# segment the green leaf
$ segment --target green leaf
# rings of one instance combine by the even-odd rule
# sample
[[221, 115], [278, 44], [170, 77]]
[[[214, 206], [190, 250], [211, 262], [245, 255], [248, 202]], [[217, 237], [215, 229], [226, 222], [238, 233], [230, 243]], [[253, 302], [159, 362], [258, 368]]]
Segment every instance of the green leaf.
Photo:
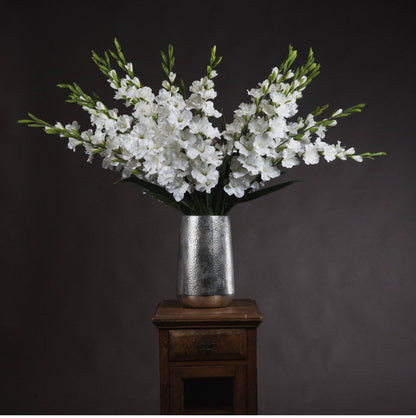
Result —
[[161, 65], [166, 75], [169, 77], [169, 70], [166, 65], [162, 62]]
[[212, 193], [213, 193], [214, 208], [216, 214], [221, 215], [223, 211], [224, 206], [226, 197], [224, 190], [224, 185], [225, 181], [228, 176], [229, 166], [231, 157], [227, 154], [224, 159], [220, 168], [219, 173], [219, 178], [218, 183], [214, 189]]
[[168, 65], [168, 61], [166, 56], [164, 52], [162, 51], [160, 51], [162, 59], [166, 65]]
[[214, 65], [216, 58], [216, 45], [214, 45], [211, 50], [210, 65], [213, 66], [214, 66]]
[[171, 206], [184, 213], [188, 213], [193, 208], [189, 206], [187, 201], [183, 200], [177, 203], [172, 194], [162, 187], [138, 178], [133, 176], [127, 178], [119, 180], [116, 184], [119, 183], [129, 182], [137, 185], [144, 190], [145, 193], [150, 195], [160, 201]]
[[383, 156], [387, 155], [386, 152], [379, 152], [375, 153], [366, 153], [360, 154], [361, 157], [366, 158], [373, 159], [373, 157]]
[[294, 183], [298, 182], [298, 180], [294, 180], [282, 183], [266, 188], [261, 189], [256, 191], [245, 194], [242, 198], [232, 198], [226, 209], [224, 214], [226, 214], [230, 211], [233, 206], [239, 203], [247, 202], [258, 198], [268, 194], [282, 189]]
[[184, 81], [181, 77], [180, 79], [180, 83], [181, 93], [184, 99], [186, 99], [187, 98], [186, 89], [184, 82]]

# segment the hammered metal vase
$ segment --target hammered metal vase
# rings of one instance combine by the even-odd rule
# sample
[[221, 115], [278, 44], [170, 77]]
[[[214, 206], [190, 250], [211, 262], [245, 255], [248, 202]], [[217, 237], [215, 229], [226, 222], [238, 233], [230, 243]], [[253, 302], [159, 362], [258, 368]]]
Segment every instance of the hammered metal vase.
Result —
[[183, 216], [181, 221], [179, 255], [179, 263], [177, 285], [177, 298], [185, 307], [198, 308], [217, 308], [229, 305], [234, 298], [234, 277], [230, 221], [228, 216]]

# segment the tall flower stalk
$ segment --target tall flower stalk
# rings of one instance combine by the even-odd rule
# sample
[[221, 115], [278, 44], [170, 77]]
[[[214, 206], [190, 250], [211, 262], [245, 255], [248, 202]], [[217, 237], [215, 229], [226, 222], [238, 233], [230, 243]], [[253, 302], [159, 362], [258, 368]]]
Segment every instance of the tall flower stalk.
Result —
[[[101, 156], [103, 168], [121, 171], [121, 182], [134, 182], [144, 193], [189, 215], [225, 215], [237, 204], [255, 199], [293, 184], [293, 180], [265, 187], [266, 183], [282, 174], [286, 170], [302, 163], [309, 165], [317, 164], [321, 159], [328, 161], [351, 159], [358, 162], [386, 154], [382, 152], [357, 154], [353, 147], [345, 148], [339, 141], [334, 145], [323, 141], [328, 129], [335, 126], [340, 118], [363, 111], [364, 103], [333, 111], [327, 118], [320, 118], [329, 105], [318, 107], [305, 117], [298, 116], [298, 102], [309, 83], [319, 74], [320, 66], [316, 63], [311, 49], [304, 65], [295, 69], [291, 68], [298, 54], [290, 45], [286, 60], [278, 67], [274, 67], [266, 79], [247, 92], [250, 98], [249, 103], [241, 103], [235, 111], [232, 122], [227, 125], [222, 114], [216, 109], [213, 101], [217, 96], [214, 81], [221, 58], [216, 56], [216, 46], [212, 48], [205, 76], [191, 83], [188, 96], [183, 79], [178, 80], [174, 70], [175, 58], [171, 44], [166, 53], [161, 51], [162, 68], [166, 76], [157, 95], [135, 75], [132, 63], [126, 61], [119, 42], [115, 38], [115, 51], [107, 50], [102, 57], [92, 50], [92, 59], [105, 76], [114, 93], [114, 98], [124, 103], [123, 110], [107, 107], [95, 93], [89, 95], [77, 84], [58, 84], [58, 87], [69, 90], [68, 102], [77, 104], [90, 115], [91, 128], [82, 131], [77, 121], [68, 124], [47, 122], [29, 113], [29, 118], [18, 121], [32, 127], [42, 127], [47, 134], [55, 134], [67, 139], [69, 149], [74, 150], [82, 145], [90, 163], [95, 155]], [[214, 122], [223, 119], [221, 131]]]

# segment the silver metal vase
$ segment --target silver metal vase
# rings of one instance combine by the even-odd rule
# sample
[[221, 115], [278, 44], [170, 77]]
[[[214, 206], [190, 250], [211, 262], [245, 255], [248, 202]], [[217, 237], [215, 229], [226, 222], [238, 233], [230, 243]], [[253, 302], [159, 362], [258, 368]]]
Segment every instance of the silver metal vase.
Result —
[[179, 264], [177, 284], [177, 298], [184, 306], [194, 308], [217, 308], [229, 305], [234, 298], [234, 277], [230, 220], [228, 216], [183, 216], [181, 221], [179, 255]]

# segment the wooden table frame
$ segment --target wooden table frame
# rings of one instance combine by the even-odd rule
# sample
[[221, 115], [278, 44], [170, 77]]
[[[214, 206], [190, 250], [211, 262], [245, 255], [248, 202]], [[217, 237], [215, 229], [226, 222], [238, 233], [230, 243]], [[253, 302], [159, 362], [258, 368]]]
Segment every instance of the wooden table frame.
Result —
[[[236, 299], [229, 307], [212, 309], [196, 309], [184, 308], [176, 301], [164, 301], [159, 304], [152, 320], [159, 330], [160, 394], [160, 414], [224, 414], [228, 413], [239, 414], [257, 414], [257, 327], [263, 319], [254, 301], [249, 299]], [[185, 404], [184, 383], [185, 379], [209, 379], [211, 378], [228, 379], [232, 384], [232, 406], [226, 409], [204, 407], [197, 410], [187, 408]]]

